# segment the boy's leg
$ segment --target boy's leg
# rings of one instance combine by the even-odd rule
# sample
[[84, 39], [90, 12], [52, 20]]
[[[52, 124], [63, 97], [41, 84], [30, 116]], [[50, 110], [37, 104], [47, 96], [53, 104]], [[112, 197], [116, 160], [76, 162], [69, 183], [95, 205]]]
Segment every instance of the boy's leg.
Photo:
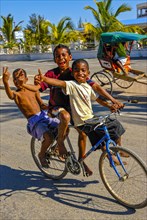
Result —
[[48, 132], [45, 132], [43, 135], [43, 139], [41, 149], [39, 154], [38, 155], [39, 158], [42, 166], [47, 168], [48, 166], [48, 164], [45, 158], [45, 154], [48, 148], [51, 144], [53, 140], [53, 138], [51, 134], [50, 136]]
[[[83, 158], [84, 155], [86, 150], [86, 142], [87, 136], [84, 132], [77, 128], [75, 129], [77, 130], [79, 134], [78, 139], [79, 154], [78, 160], [81, 160], [79, 159]], [[86, 164], [87, 163], [83, 162], [83, 165], [85, 169], [85, 172], [89, 175], [87, 176], [91, 176], [93, 173], [90, 169]]]
[[[121, 141], [121, 137], [119, 137], [117, 141], [116, 140], [117, 145], [121, 147], [122, 146]], [[120, 152], [120, 155], [123, 157], [129, 157], [129, 155], [128, 154], [124, 152]]]
[[79, 152], [79, 156], [78, 160], [82, 158], [84, 156], [86, 149], [86, 143], [87, 135], [82, 131], [77, 128], [78, 134], [79, 132], [78, 141]]
[[122, 63], [120, 62], [122, 61], [117, 60], [116, 63], [120, 68], [124, 74], [125, 76], [129, 76], [128, 75], [125, 69], [124, 68]]
[[64, 145], [64, 141], [67, 135], [68, 127], [68, 125], [70, 121], [70, 115], [66, 110], [62, 110], [59, 114], [59, 117], [60, 123], [58, 127], [58, 135], [57, 142], [60, 156], [61, 155], [67, 154], [67, 151]]

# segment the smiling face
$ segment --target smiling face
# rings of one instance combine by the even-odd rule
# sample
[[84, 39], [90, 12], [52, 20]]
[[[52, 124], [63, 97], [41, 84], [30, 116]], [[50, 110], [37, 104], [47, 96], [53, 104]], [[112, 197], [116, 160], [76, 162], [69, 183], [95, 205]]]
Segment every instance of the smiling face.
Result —
[[72, 56], [71, 56], [66, 48], [57, 48], [54, 55], [54, 59], [55, 63], [57, 63], [58, 66], [62, 72], [69, 68], [69, 61], [73, 60], [72, 59]]
[[80, 83], [85, 83], [87, 78], [88, 77], [90, 72], [89, 73], [89, 68], [87, 63], [85, 61], [81, 61], [79, 62], [75, 62], [77, 63], [73, 65], [73, 70], [72, 68], [73, 74], [73, 75], [76, 81]]
[[25, 71], [21, 69], [18, 69], [14, 71], [13, 74], [13, 81], [16, 87], [19, 88], [22, 84], [27, 82], [28, 78], [27, 79], [26, 72]]

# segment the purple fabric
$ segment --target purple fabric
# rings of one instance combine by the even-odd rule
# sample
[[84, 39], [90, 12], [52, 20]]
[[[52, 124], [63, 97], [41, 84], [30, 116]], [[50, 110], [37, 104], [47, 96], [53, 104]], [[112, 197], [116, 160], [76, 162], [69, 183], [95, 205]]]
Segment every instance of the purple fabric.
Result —
[[35, 115], [28, 119], [27, 130], [29, 134], [39, 140], [40, 140], [45, 132], [50, 131], [50, 129], [55, 128], [57, 128], [60, 122], [59, 119], [55, 118], [52, 118], [48, 116], [46, 112], [42, 111], [41, 112]]

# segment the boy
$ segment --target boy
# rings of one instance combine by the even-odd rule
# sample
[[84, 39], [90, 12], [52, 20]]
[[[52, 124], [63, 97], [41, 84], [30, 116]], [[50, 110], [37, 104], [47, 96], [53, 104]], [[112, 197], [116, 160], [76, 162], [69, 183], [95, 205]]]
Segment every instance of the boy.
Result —
[[45, 158], [45, 153], [47, 149], [52, 142], [53, 138], [51, 134], [49, 136], [49, 129], [51, 128], [55, 128], [59, 125], [59, 120], [56, 118], [49, 118], [48, 116], [43, 110], [47, 109], [47, 106], [45, 105], [40, 97], [39, 92], [34, 92], [22, 87], [22, 84], [26, 84], [26, 83], [28, 79], [25, 70], [19, 68], [13, 71], [13, 80], [15, 87], [16, 85], [17, 90], [15, 91], [10, 89], [9, 82], [10, 74], [8, 71], [8, 67], [4, 67], [3, 70], [3, 81], [5, 88], [6, 94], [12, 101], [13, 99], [20, 110], [27, 119], [28, 121], [27, 126], [27, 130], [29, 134], [36, 138], [40, 140], [43, 138], [42, 143], [41, 150], [38, 156], [40, 160], [42, 166], [47, 168], [48, 164]]
[[[63, 140], [64, 140], [70, 119], [71, 110], [69, 101], [69, 97], [64, 95], [61, 88], [54, 87], [43, 82], [40, 83], [38, 75], [36, 75], [35, 78], [35, 84], [39, 84], [40, 88], [39, 90], [42, 92], [48, 88], [50, 89], [49, 109], [49, 113], [53, 115], [59, 116], [60, 122], [58, 129], [58, 145], [61, 146], [63, 145]], [[72, 59], [72, 57], [71, 53], [69, 49], [66, 45], [60, 44], [55, 47], [53, 54], [55, 63], [56, 63], [58, 67], [51, 70], [48, 70], [45, 76], [49, 78], [64, 80], [68, 81], [69, 80], [74, 80], [74, 79], [72, 75], [72, 68], [70, 68], [69, 64]], [[110, 100], [113, 104], [113, 107], [116, 109], [123, 107], [123, 104], [118, 101], [111, 96], [101, 87], [96, 83], [92, 82], [88, 77], [87, 83], [88, 82], [96, 92]], [[85, 133], [77, 129], [79, 133], [78, 146], [79, 144], [79, 157], [80, 159], [85, 152], [86, 144], [86, 137]], [[60, 154], [64, 153], [61, 147], [60, 150]]]
[[[87, 84], [86, 80], [89, 75], [89, 67], [88, 62], [82, 59], [78, 60], [74, 61], [72, 65], [73, 75], [75, 80], [68, 81], [64, 81], [55, 79], [53, 79], [43, 76], [39, 70], [40, 73], [39, 76], [41, 80], [50, 85], [61, 87], [66, 95], [69, 95], [71, 110], [72, 118], [74, 122], [74, 126], [79, 129], [79, 130], [84, 131], [83, 126], [85, 123], [85, 121], [94, 117], [92, 109], [91, 100], [95, 100], [102, 105], [112, 109], [112, 106], [98, 98], [98, 95], [96, 95], [92, 88]], [[118, 143], [120, 146], [121, 144], [121, 136], [125, 131], [120, 123], [116, 120], [114, 121], [110, 121], [109, 124], [109, 131], [111, 131], [110, 135], [112, 139]], [[95, 131], [93, 131], [92, 135], [91, 133], [87, 134], [90, 140], [92, 145], [94, 145], [100, 136], [98, 137], [99, 134], [95, 133]], [[92, 172], [84, 162], [84, 164], [85, 170], [88, 176], [92, 175]], [[114, 157], [114, 161], [119, 164], [119, 162]], [[79, 160], [83, 157], [84, 153], [79, 159]]]

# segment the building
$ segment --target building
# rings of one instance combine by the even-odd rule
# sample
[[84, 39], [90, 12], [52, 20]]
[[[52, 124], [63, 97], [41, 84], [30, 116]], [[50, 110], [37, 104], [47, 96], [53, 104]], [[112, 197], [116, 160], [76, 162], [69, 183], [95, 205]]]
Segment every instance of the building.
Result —
[[147, 2], [145, 3], [137, 4], [137, 18], [146, 17], [147, 17]]
[[133, 25], [140, 26], [145, 32], [146, 34], [147, 32], [147, 2], [143, 3], [141, 3], [136, 5], [137, 11], [137, 18], [135, 19], [125, 20], [121, 21], [123, 24], [129, 26], [129, 25]]

